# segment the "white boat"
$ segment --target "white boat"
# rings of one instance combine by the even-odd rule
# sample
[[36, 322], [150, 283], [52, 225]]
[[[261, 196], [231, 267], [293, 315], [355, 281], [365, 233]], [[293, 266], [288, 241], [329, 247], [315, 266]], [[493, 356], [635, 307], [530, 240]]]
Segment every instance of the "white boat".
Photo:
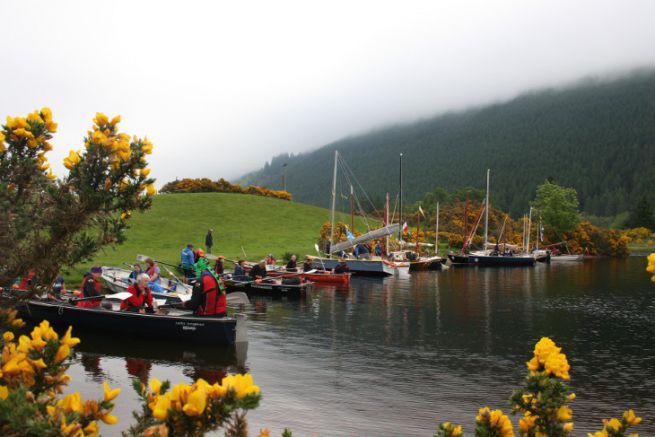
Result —
[[550, 261], [553, 262], [579, 262], [584, 260], [584, 255], [580, 254], [575, 255], [569, 254], [564, 254], [560, 255], [556, 255], [558, 256], [551, 255]]
[[[121, 268], [113, 266], [102, 266], [102, 276], [108, 288], [114, 293], [118, 293], [128, 290], [126, 289], [132, 284], [129, 278], [131, 271]], [[186, 295], [190, 295], [192, 291], [192, 287], [190, 285], [181, 283], [167, 278], [161, 278], [161, 286], [169, 293], [174, 293]]]

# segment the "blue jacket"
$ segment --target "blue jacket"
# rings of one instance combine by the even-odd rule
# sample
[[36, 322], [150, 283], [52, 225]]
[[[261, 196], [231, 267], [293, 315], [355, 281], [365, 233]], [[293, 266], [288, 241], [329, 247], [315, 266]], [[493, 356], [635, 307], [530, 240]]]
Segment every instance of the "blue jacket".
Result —
[[191, 267], [195, 264], [193, 251], [187, 247], [186, 247], [182, 250], [181, 255], [181, 262], [184, 267]]

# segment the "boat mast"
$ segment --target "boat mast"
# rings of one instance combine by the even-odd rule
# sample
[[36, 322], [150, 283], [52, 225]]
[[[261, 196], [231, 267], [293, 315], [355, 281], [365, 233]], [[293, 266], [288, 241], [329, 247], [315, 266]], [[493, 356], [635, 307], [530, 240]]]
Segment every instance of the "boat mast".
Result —
[[438, 246], [439, 226], [439, 202], [437, 202], [436, 216], [436, 220], [435, 239], [435, 255], [437, 255], [438, 251]]
[[402, 240], [402, 231], [403, 226], [402, 215], [403, 211], [402, 202], [402, 161], [403, 153], [400, 153], [399, 158], [400, 156], [399, 163], [399, 224], [400, 224], [398, 237], [399, 245]]
[[354, 216], [354, 192], [352, 184], [350, 187], [350, 202], [351, 222], [351, 231], [355, 236]]
[[[385, 208], [384, 222], [385, 226], [389, 226], [389, 217], [390, 201], [390, 197], [388, 192], [386, 193]], [[384, 251], [385, 255], [388, 254], [389, 242], [389, 236], [388, 234], [385, 238], [385, 249]]]
[[490, 173], [490, 169], [488, 169], [487, 172], [486, 198], [485, 203], [485, 223], [484, 246], [484, 250], [486, 250], [488, 242], [488, 226], [489, 204], [489, 187]]
[[336, 196], [337, 170], [338, 158], [338, 152], [339, 151], [335, 150], [335, 155], [333, 175], [332, 193], [331, 206], [331, 218], [330, 239], [329, 237], [330, 247], [328, 257], [332, 259], [332, 252], [333, 238], [335, 230], [335, 218]]
[[532, 212], [532, 207], [530, 207], [528, 220], [527, 231], [527, 237], [526, 241], [527, 241], [526, 245], [527, 249], [527, 253], [531, 252], [530, 251], [531, 222]]
[[420, 207], [419, 205], [419, 209], [417, 212], [417, 218], [416, 237], [416, 252], [417, 256], [420, 256], [419, 236], [420, 230]]

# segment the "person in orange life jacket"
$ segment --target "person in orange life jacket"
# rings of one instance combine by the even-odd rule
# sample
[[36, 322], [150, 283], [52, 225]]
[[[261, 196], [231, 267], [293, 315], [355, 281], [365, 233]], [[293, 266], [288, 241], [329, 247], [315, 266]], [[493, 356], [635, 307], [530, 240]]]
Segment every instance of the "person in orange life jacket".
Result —
[[146, 264], [146, 268], [145, 273], [149, 276], [150, 280], [148, 285], [151, 290], [155, 292], [162, 292], [164, 291], [160, 284], [160, 270], [158, 266], [151, 258], [147, 258], [145, 262]]
[[136, 282], [127, 288], [127, 292], [131, 293], [130, 297], [122, 301], [120, 307], [121, 311], [138, 312], [144, 312], [153, 313], [153, 299], [148, 284], [150, 278], [146, 273], [142, 273], [137, 276]]
[[224, 263], [223, 265], [224, 256], [220, 255], [217, 259], [214, 268], [214, 272], [218, 275], [222, 275], [224, 272]]
[[221, 280], [217, 278], [207, 269], [203, 269], [200, 278], [196, 282], [193, 288], [191, 299], [184, 304], [185, 308], [193, 310], [195, 315], [202, 316], [225, 317], [227, 314], [227, 302], [225, 290]]
[[[102, 267], [96, 266], [91, 269], [89, 274], [85, 275], [83, 281], [82, 290], [83, 298], [102, 296], [101, 289], [102, 291], [102, 286], [99, 280], [102, 274]], [[97, 299], [95, 299], [77, 302], [76, 307], [93, 308], [100, 307], [102, 302], [102, 297]]]

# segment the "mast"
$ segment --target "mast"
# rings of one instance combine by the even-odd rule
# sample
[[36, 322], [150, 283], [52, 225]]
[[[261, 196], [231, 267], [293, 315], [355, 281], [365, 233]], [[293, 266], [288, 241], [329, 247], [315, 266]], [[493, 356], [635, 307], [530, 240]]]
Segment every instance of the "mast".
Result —
[[435, 255], [437, 255], [438, 251], [438, 244], [439, 224], [439, 202], [437, 202], [436, 216], [436, 220], [435, 239]]
[[[384, 221], [385, 226], [389, 226], [389, 217], [390, 201], [390, 197], [388, 191], [386, 194], [385, 206]], [[389, 242], [389, 238], [388, 234], [385, 238], [384, 255], [388, 254]]]
[[526, 244], [528, 254], [530, 251], [530, 245], [531, 223], [532, 211], [532, 207], [530, 207], [528, 220], [527, 231], [527, 240], [526, 238], [527, 243]]
[[331, 218], [330, 239], [329, 237], [330, 247], [328, 257], [332, 259], [332, 252], [333, 238], [335, 230], [335, 219], [336, 197], [337, 169], [338, 159], [338, 152], [339, 151], [335, 150], [335, 155], [333, 175], [332, 193], [331, 206]]
[[488, 227], [489, 203], [489, 189], [490, 173], [490, 169], [488, 169], [487, 172], [486, 196], [485, 205], [485, 223], [484, 246], [484, 250], [486, 250], [488, 242]]
[[350, 187], [350, 202], [351, 222], [351, 231], [355, 236], [354, 216], [354, 192], [352, 184]]
[[402, 240], [402, 230], [403, 226], [402, 215], [403, 211], [402, 204], [402, 161], [403, 153], [400, 153], [399, 158], [400, 156], [399, 163], [399, 222], [400, 226], [399, 231], [399, 245]]

